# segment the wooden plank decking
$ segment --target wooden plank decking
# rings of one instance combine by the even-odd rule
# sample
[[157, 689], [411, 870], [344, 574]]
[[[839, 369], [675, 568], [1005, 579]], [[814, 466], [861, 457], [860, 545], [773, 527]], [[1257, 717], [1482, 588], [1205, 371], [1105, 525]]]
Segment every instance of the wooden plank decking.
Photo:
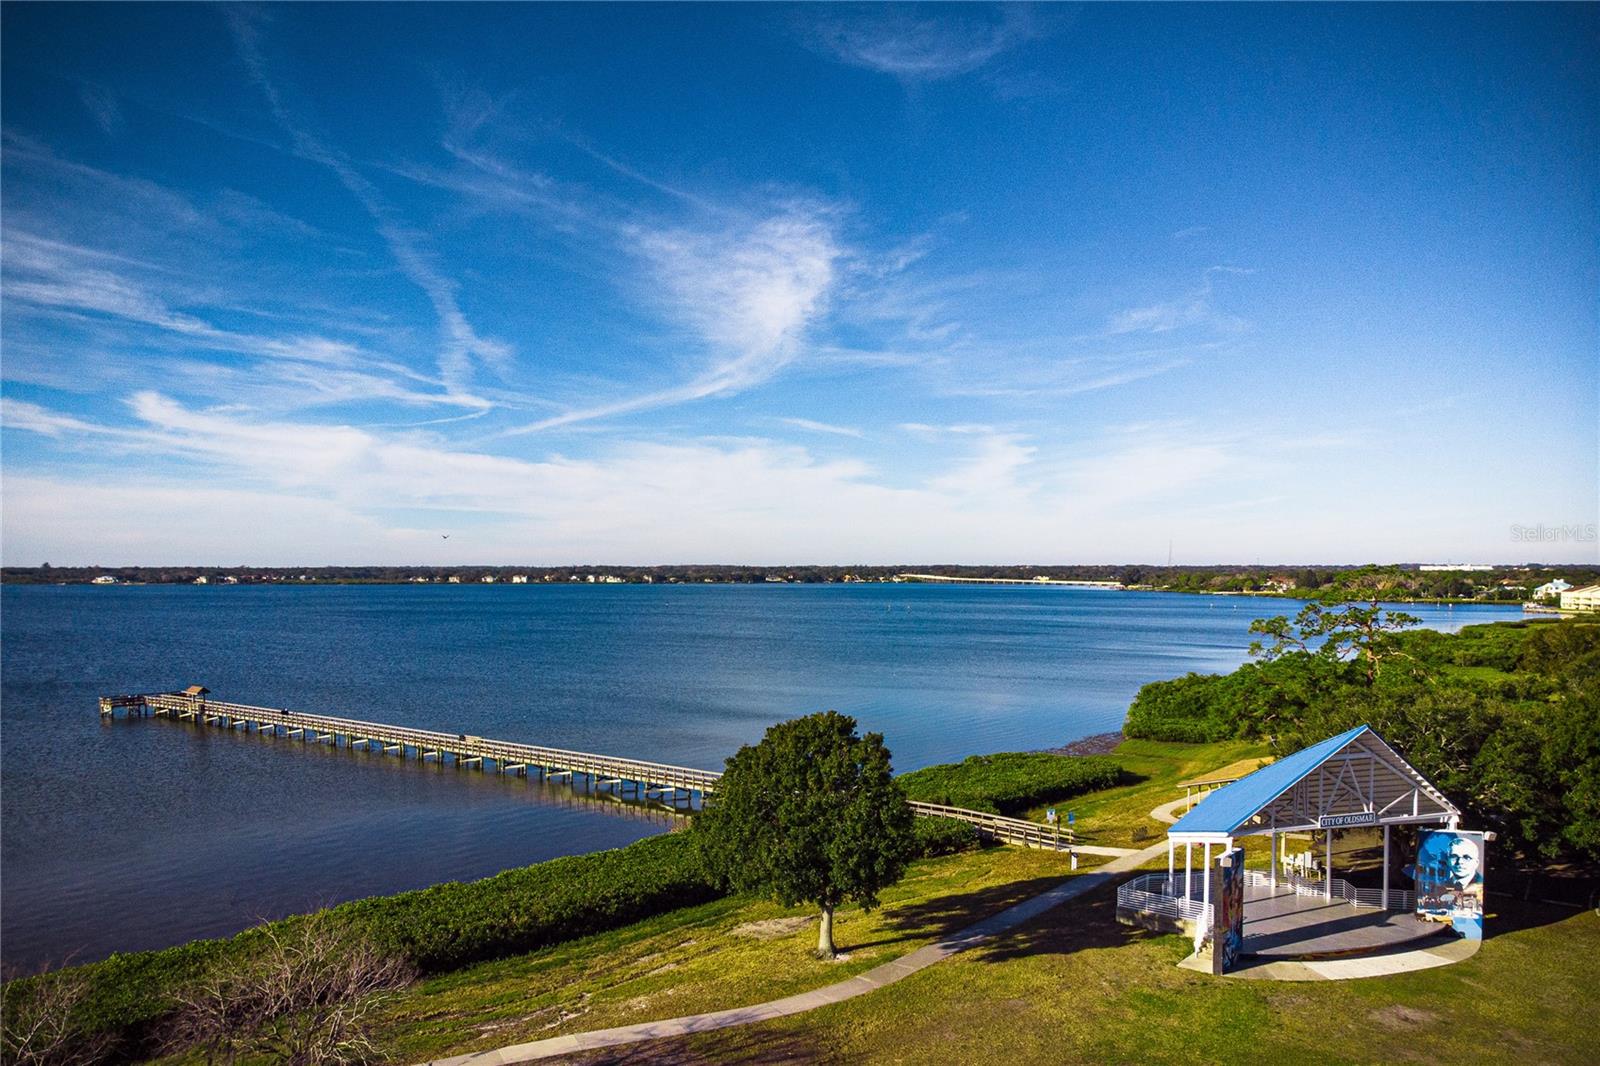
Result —
[[[533, 773], [545, 779], [585, 777], [596, 788], [609, 787], [615, 795], [656, 802], [676, 810], [688, 810], [715, 790], [722, 773], [642, 760], [371, 722], [357, 719], [218, 701], [200, 691], [100, 697], [100, 716], [152, 716], [338, 746], [363, 748], [425, 760], [451, 761], [458, 767], [525, 776]], [[974, 825], [982, 836], [1009, 844], [1069, 852], [1075, 842], [1072, 831], [980, 811], [914, 801], [910, 804], [918, 817], [948, 817]]]

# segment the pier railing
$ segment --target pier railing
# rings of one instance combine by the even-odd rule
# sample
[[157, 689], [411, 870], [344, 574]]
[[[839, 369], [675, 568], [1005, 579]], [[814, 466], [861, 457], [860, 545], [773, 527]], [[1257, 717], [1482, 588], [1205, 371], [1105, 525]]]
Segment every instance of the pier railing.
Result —
[[[232, 703], [190, 693], [159, 693], [100, 697], [100, 716], [113, 719], [117, 714], [162, 717], [228, 729], [236, 729], [349, 748], [359, 747], [424, 760], [451, 761], [457, 766], [526, 776], [532, 773], [547, 780], [584, 777], [595, 787], [610, 787], [615, 794], [625, 796], [630, 785], [635, 799], [657, 800], [676, 809], [693, 806], [693, 796], [713, 794], [722, 773], [655, 762], [312, 713]], [[914, 801], [910, 804], [917, 816], [950, 818], [973, 825], [981, 836], [1008, 844], [1070, 852], [1075, 840], [1072, 830], [953, 806]]]
[[917, 816], [950, 818], [972, 824], [981, 835], [1005, 843], [1049, 850], [1070, 851], [1074, 843], [1074, 836], [1071, 830], [969, 809], [912, 800], [910, 804]]
[[599, 784], [632, 785], [638, 793], [706, 793], [713, 789], [720, 773], [653, 762], [360, 720], [349, 718], [238, 704], [183, 694], [150, 694], [101, 698], [100, 713], [112, 717], [117, 711], [183, 720], [232, 729], [252, 730], [301, 740], [372, 749], [426, 760], [431, 758], [486, 770], [491, 762], [497, 772], [526, 776], [531, 771], [547, 778], [582, 775]]

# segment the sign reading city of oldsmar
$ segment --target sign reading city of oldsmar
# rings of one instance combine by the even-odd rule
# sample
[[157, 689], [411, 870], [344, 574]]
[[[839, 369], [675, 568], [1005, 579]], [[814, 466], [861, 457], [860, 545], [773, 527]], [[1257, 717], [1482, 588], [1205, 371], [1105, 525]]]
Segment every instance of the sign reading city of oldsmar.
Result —
[[1350, 814], [1324, 815], [1318, 818], [1318, 828], [1325, 829], [1372, 825], [1377, 824], [1378, 818], [1376, 812], [1359, 812]]

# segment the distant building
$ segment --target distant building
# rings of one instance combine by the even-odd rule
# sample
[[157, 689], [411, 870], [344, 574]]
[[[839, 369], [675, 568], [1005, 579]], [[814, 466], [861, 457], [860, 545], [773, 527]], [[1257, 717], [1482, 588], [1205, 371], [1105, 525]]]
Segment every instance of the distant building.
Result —
[[514, 584], [524, 584], [528, 583], [528, 576], [524, 574], [511, 575], [510, 582]]
[[1565, 611], [1600, 611], [1600, 585], [1592, 585], [1584, 587], [1571, 589], [1560, 594], [1560, 608]]
[[205, 575], [200, 575], [194, 579], [193, 583], [199, 585], [204, 585], [209, 583], [209, 578]]
[[497, 579], [495, 575], [489, 574], [485, 574], [480, 579], [481, 583], [490, 584], [495, 583]]
[[1571, 584], [1563, 579], [1557, 578], [1533, 590], [1532, 595], [1534, 599], [1556, 599], [1561, 594], [1573, 588]]
[[239, 581], [238, 577], [231, 575], [223, 576], [223, 582], [229, 584], [238, 584]]
[[461, 579], [459, 575], [452, 575], [448, 577], [448, 583], [460, 583]]
[[625, 582], [624, 578], [614, 575], [606, 575], [601, 578], [603, 583], [612, 584]]
[[108, 575], [99, 575], [92, 579], [90, 583], [100, 585], [109, 585], [114, 584], [118, 581], [114, 576]]
[[1419, 566], [1419, 570], [1425, 572], [1484, 572], [1491, 571], [1495, 568], [1490, 564], [1450, 564], [1423, 564]]

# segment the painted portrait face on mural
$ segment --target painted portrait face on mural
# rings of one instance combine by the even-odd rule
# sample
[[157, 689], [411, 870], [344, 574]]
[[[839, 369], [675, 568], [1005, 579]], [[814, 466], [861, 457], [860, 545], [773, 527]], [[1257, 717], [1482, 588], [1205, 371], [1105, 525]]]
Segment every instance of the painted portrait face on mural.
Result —
[[1423, 831], [1420, 835], [1416, 866], [1410, 871], [1416, 882], [1418, 917], [1449, 923], [1459, 932], [1468, 937], [1481, 938], [1484, 906], [1483, 887], [1483, 859], [1484, 837], [1482, 833], [1452, 830]]
[[1451, 841], [1445, 859], [1446, 870], [1450, 881], [1463, 888], [1470, 886], [1476, 879], [1480, 865], [1480, 861], [1477, 848], [1471, 840], [1459, 836]]
[[1459, 832], [1436, 831], [1425, 833], [1420, 842], [1417, 867], [1425, 882], [1441, 887], [1449, 886], [1461, 889], [1468, 888], [1478, 880], [1481, 869], [1481, 858], [1478, 843], [1469, 836]]

